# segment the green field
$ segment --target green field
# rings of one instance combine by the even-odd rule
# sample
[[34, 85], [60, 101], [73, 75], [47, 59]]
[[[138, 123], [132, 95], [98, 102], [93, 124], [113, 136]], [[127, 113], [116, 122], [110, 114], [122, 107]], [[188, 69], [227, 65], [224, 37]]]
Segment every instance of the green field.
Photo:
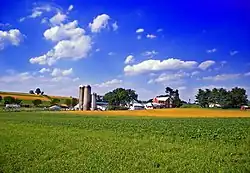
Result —
[[250, 172], [250, 118], [182, 118], [184, 119], [172, 118], [138, 117], [92, 116], [86, 116], [57, 113], [7, 113], [1, 112], [0, 117], [0, 172], [91, 172], [113, 172], [117, 173], [124, 172]]

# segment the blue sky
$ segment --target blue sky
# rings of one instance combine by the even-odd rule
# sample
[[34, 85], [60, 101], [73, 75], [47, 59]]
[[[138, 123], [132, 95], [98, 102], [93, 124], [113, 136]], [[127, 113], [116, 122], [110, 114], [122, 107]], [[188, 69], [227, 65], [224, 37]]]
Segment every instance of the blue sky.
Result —
[[206, 1], [202, 2], [194, 1], [156, 1], [150, 2], [137, 0], [115, 3], [115, 1], [80, 1], [76, 0], [68, 1], [44, 1], [22, 0], [18, 1], [11, 0], [1, 2], [0, 23], [0, 90], [26, 92], [39, 86], [46, 94], [73, 96], [77, 96], [79, 84], [91, 84], [93, 91], [99, 94], [103, 94], [117, 87], [131, 88], [136, 90], [140, 99], [149, 99], [158, 94], [163, 94], [166, 85], [180, 90], [181, 99], [193, 99], [198, 88], [224, 87], [228, 89], [237, 86], [246, 88], [249, 95], [250, 91], [250, 3], [246, 1]]

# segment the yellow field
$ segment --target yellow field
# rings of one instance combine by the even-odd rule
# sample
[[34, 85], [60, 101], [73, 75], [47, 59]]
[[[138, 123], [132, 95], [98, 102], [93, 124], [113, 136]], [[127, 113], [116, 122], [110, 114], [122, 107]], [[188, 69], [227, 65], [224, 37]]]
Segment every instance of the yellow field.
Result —
[[36, 95], [31, 95], [33, 94], [27, 95], [29, 94], [25, 95], [21, 95], [9, 94], [5, 94], [1, 93], [0, 95], [3, 97], [10, 96], [18, 99], [25, 100], [32, 100], [39, 99], [43, 101], [50, 101], [50, 99], [48, 99], [48, 98]]
[[27, 93], [23, 93], [7, 92], [1, 92], [0, 90], [0, 96], [4, 97], [9, 96], [22, 100], [32, 100], [39, 99], [43, 101], [52, 101], [49, 98], [65, 99], [67, 99], [71, 97], [59, 96], [49, 96], [47, 97], [39, 95], [31, 94]]
[[205, 117], [250, 117], [250, 111], [230, 110], [221, 110], [215, 109], [217, 110], [207, 109], [198, 109], [180, 108], [176, 108], [174, 109], [162, 109], [146, 110], [142, 110], [128, 111], [130, 110], [124, 111], [67, 111], [66, 113], [78, 114], [87, 115], [103, 115], [108, 116], [112, 115], [117, 116], [145, 116], [166, 117]]

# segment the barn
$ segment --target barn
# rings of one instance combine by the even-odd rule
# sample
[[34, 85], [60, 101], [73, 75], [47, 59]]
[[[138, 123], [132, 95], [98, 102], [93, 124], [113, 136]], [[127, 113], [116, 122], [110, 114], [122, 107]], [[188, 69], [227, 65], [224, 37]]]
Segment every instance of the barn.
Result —
[[173, 99], [171, 97], [165, 96], [158, 96], [153, 99], [153, 103], [157, 103], [160, 104], [165, 108], [170, 108], [174, 107], [173, 103]]

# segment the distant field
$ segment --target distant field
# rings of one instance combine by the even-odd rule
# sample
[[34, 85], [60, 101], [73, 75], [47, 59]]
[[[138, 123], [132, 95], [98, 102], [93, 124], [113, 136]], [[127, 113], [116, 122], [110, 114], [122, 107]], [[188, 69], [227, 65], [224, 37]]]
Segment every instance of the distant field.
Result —
[[9, 96], [22, 100], [22, 103], [25, 104], [32, 104], [32, 101], [38, 99], [42, 100], [44, 105], [49, 105], [49, 104], [51, 100], [51, 99], [55, 98], [60, 99], [60, 102], [61, 104], [64, 103], [65, 100], [71, 98], [69, 97], [57, 96], [39, 95], [26, 93], [10, 92], [4, 92], [0, 91], [0, 96], [4, 97]]
[[83, 116], [72, 114], [56, 113], [16, 113], [0, 113], [0, 172], [108, 172], [125, 172], [208, 172], [250, 172], [250, 118], [166, 118], [127, 116]]
[[118, 116], [122, 115], [127, 116], [145, 116], [166, 117], [250, 117], [250, 111], [231, 110], [215, 109], [211, 109], [191, 108], [175, 108], [173, 109], [162, 109], [146, 110], [128, 111], [130, 110], [120, 111], [101, 111], [103, 112], [97, 111], [68, 111], [67, 113], [77, 114], [82, 115], [109, 115]]

